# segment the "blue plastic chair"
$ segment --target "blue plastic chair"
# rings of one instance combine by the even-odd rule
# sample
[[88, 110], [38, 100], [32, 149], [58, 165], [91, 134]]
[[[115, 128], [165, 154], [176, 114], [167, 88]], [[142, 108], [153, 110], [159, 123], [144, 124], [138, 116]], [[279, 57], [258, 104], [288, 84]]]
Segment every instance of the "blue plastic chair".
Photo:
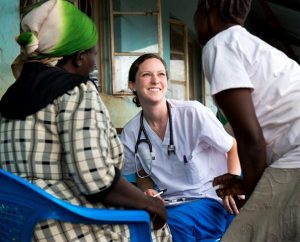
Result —
[[70, 203], [57, 198], [46, 192], [37, 186], [9, 172], [0, 169], [0, 242], [30, 242], [32, 238], [33, 232], [37, 223], [42, 220], [51, 219], [67, 222], [89, 224], [128, 224], [130, 231], [131, 241], [136, 242], [152, 242], [151, 235], [150, 216], [146, 211], [138, 210], [121, 210], [103, 209], [89, 208], [73, 205]]

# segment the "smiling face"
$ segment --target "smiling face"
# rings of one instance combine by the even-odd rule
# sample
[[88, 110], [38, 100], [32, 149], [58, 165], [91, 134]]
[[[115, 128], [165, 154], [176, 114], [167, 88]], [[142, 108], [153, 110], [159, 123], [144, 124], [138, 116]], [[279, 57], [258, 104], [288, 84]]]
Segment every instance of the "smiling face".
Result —
[[142, 106], [147, 103], [156, 104], [161, 102], [165, 100], [165, 96], [167, 91], [167, 72], [164, 64], [159, 59], [155, 58], [147, 59], [140, 64], [136, 73], [134, 82], [130, 81], [129, 86], [131, 89], [136, 90], [139, 100]]

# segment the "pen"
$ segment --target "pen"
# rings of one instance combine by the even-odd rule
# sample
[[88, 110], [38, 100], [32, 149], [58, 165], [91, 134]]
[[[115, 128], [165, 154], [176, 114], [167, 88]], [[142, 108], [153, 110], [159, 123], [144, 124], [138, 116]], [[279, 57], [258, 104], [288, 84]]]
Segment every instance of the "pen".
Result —
[[166, 189], [164, 189], [162, 190], [153, 196], [154, 197], [156, 197], [160, 195], [164, 192], [168, 190]]
[[186, 164], [188, 163], [187, 157], [185, 155], [183, 156], [184, 164]]

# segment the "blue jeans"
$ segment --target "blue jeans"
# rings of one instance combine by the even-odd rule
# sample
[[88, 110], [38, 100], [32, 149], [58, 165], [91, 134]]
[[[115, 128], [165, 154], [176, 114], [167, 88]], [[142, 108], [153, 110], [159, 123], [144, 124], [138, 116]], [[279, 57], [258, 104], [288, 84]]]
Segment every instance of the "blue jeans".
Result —
[[174, 242], [194, 242], [198, 241], [205, 242], [219, 241], [222, 236], [234, 217], [226, 211], [221, 203], [213, 199], [207, 198], [203, 198], [190, 202], [184, 203], [179, 205], [167, 207], [168, 215], [168, 224], [170, 228]]

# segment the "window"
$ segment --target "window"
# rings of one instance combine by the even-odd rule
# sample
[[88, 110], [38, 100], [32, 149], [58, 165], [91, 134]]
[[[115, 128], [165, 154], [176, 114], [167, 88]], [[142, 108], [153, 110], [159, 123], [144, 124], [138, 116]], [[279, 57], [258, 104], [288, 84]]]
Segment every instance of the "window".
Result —
[[172, 19], [170, 22], [170, 77], [171, 97], [174, 99], [183, 100], [187, 100], [189, 97], [189, 79], [188, 72], [189, 74], [188, 65], [188, 56], [187, 33], [187, 26], [183, 23], [177, 20]]
[[145, 53], [155, 53], [161, 56], [163, 55], [162, 44], [161, 8], [161, 4], [160, 0], [149, 0], [145, 1], [135, 0], [110, 0], [110, 12], [111, 54], [112, 84], [112, 93], [118, 95], [131, 94], [131, 92], [128, 88], [128, 71], [132, 62], [139, 56]]
[[101, 0], [70, 0], [70, 2], [73, 2], [75, 6], [77, 6], [81, 11], [85, 13], [93, 20], [97, 27], [98, 33], [99, 31], [100, 40], [98, 43], [97, 49], [98, 53], [98, 57], [96, 60], [96, 65], [94, 71], [90, 74], [90, 78], [95, 81], [98, 86], [98, 88], [99, 92], [103, 92], [105, 88], [105, 71], [104, 58], [105, 60], [104, 53], [104, 41], [101, 41], [101, 36], [104, 36], [103, 31], [103, 15], [102, 17], [103, 9], [103, 1]]
[[26, 12], [28, 7], [33, 4], [40, 2], [42, 1], [40, 0], [20, 0], [20, 16], [22, 17], [25, 12]]
[[196, 74], [195, 59], [196, 59], [195, 54], [195, 43], [189, 41], [188, 44], [188, 63], [189, 69], [188, 67], [189, 89], [189, 100], [198, 100], [198, 94], [196, 78]]

